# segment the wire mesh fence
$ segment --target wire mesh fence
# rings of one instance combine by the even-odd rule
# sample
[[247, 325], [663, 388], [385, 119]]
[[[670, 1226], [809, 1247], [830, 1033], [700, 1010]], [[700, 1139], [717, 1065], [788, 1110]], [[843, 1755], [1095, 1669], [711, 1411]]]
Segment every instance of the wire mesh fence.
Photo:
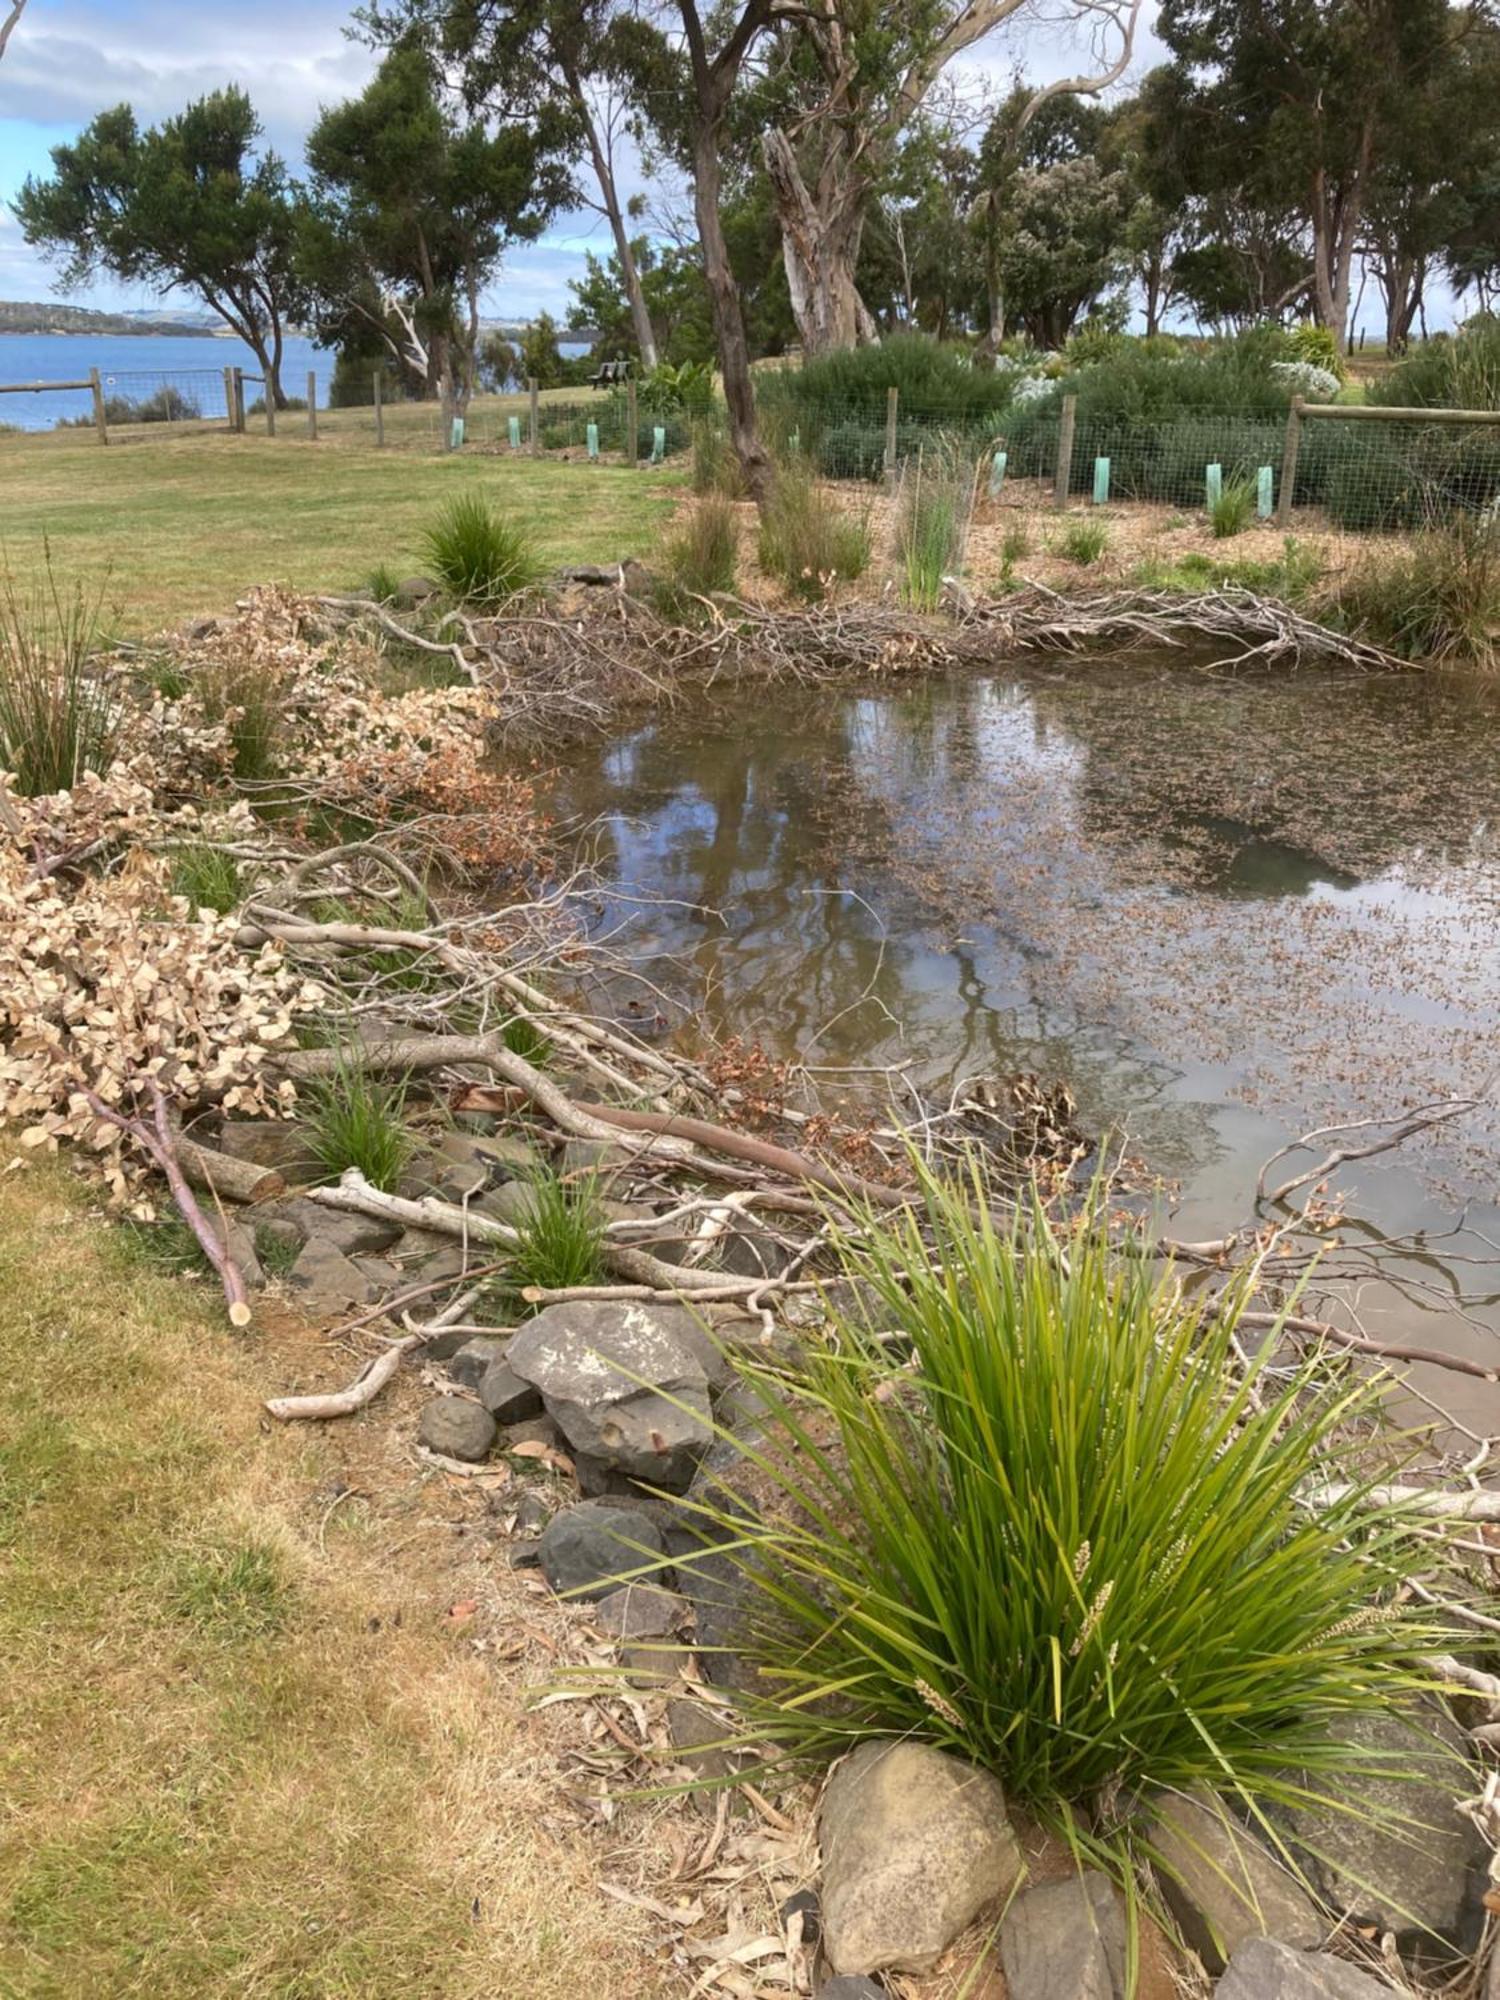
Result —
[[[100, 374], [104, 420], [111, 432], [143, 437], [210, 427], [226, 429], [230, 423], [232, 369], [196, 369], [168, 371], [152, 370], [113, 371]], [[96, 422], [92, 409], [66, 420], [79, 428]]]
[[1055, 402], [971, 415], [892, 399], [881, 416], [867, 403], [827, 403], [790, 410], [778, 399], [765, 414], [773, 442], [804, 455], [820, 475], [831, 480], [893, 483], [907, 465], [957, 448], [969, 452], [990, 497], [1063, 504], [1138, 503], [1289, 525], [1295, 515], [1316, 516], [1319, 528], [1356, 534], [1401, 533], [1462, 517], [1500, 521], [1500, 413], [1387, 413], [1374, 406], [1185, 413], [1169, 420], [1081, 414]]

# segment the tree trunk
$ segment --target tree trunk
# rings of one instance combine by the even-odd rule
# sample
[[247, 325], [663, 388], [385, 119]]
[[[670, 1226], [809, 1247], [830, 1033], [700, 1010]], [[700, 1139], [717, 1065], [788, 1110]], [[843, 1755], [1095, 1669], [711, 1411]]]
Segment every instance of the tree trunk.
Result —
[[694, 177], [695, 209], [732, 440], [748, 492], [759, 508], [765, 506], [774, 484], [772, 464], [758, 436], [748, 344], [738, 290], [731, 267], [720, 214], [720, 151], [722, 135], [722, 111], [718, 117], [699, 117], [694, 138]]
[[765, 134], [761, 146], [777, 209], [791, 304], [805, 354], [811, 355], [878, 342], [878, 331], [859, 294], [856, 279], [867, 189], [863, 176], [849, 170], [831, 154], [824, 159], [815, 191], [809, 191], [788, 138], [775, 128]]
[[600, 135], [578, 71], [565, 67], [564, 76], [585, 127], [591, 158], [605, 212], [611, 228], [632, 319], [643, 372], [653, 371], [658, 365], [659, 357], [655, 332], [647, 309], [608, 150]]
[[1426, 259], [1402, 252], [1399, 248], [1388, 247], [1379, 254], [1375, 264], [1375, 274], [1385, 307], [1387, 351], [1393, 355], [1405, 352], [1424, 297], [1426, 277]]

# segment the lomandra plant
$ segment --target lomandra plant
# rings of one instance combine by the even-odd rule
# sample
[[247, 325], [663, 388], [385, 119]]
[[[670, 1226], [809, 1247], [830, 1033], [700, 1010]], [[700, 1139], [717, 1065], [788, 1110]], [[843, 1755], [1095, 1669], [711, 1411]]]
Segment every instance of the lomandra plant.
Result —
[[113, 709], [108, 686], [93, 664], [101, 633], [102, 595], [90, 595], [80, 583], [66, 588], [55, 575], [48, 552], [40, 579], [23, 595], [8, 576], [0, 587], [0, 770], [8, 771], [22, 796], [44, 796], [71, 789], [88, 772], [102, 773], [108, 766], [114, 732]]
[[435, 576], [458, 599], [493, 607], [540, 583], [545, 569], [527, 530], [501, 518], [482, 494], [471, 492], [455, 496], [444, 507], [422, 541], [423, 556]]
[[1313, 1500], [1344, 1426], [1370, 1416], [1373, 1387], [1320, 1391], [1312, 1364], [1284, 1373], [1238, 1359], [1233, 1296], [1217, 1311], [1184, 1299], [1173, 1280], [1108, 1246], [1097, 1213], [1061, 1228], [1033, 1201], [1010, 1229], [993, 1222], [983, 1183], [953, 1187], [925, 1178], [926, 1226], [865, 1217], [869, 1249], [846, 1259], [879, 1299], [867, 1321], [842, 1318], [795, 1396], [759, 1372], [765, 1443], [748, 1446], [762, 1512], [750, 1521], [728, 1496], [709, 1522], [750, 1587], [749, 1651], [762, 1668], [761, 1694], [745, 1698], [756, 1739], [825, 1755], [868, 1735], [919, 1735], [999, 1773], [1011, 1794], [1045, 1818], [1089, 1830], [1087, 1804], [1151, 1786], [1231, 1788], [1252, 1804], [1290, 1797], [1289, 1769], [1331, 1773], [1356, 1759], [1337, 1747], [1340, 1723], [1389, 1706], [1423, 1681], [1413, 1657], [1436, 1642], [1398, 1595], [1422, 1560], [1405, 1521], [1357, 1478], [1345, 1497]]

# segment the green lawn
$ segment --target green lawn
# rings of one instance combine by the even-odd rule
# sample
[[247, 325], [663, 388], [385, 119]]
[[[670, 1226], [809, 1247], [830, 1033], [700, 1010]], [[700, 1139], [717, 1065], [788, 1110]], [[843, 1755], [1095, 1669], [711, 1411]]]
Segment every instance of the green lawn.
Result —
[[285, 416], [277, 439], [213, 431], [173, 437], [136, 432], [105, 448], [84, 431], [0, 436], [0, 560], [22, 590], [40, 569], [48, 546], [58, 575], [108, 585], [108, 598], [125, 630], [158, 629], [194, 612], [222, 609], [254, 582], [277, 581], [312, 590], [336, 591], [359, 584], [377, 563], [414, 571], [421, 532], [448, 495], [478, 486], [503, 510], [527, 522], [549, 562], [612, 560], [650, 552], [680, 487], [679, 474], [569, 458], [531, 459], [491, 453], [446, 455], [422, 443], [377, 450], [371, 437], [341, 414], [321, 419], [317, 443], [305, 436], [306, 416]]

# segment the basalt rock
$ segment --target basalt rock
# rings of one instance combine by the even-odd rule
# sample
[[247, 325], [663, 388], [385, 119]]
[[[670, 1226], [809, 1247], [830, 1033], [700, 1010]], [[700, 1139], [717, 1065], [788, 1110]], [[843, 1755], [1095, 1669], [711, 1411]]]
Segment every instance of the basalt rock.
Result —
[[573, 1448], [614, 1471], [672, 1491], [684, 1491], [712, 1437], [707, 1375], [695, 1350], [681, 1336], [679, 1308], [582, 1301], [549, 1307], [526, 1324], [512, 1341], [507, 1360], [518, 1377], [536, 1388]]
[[1002, 1789], [995, 1776], [918, 1742], [894, 1740], [864, 1743], [835, 1769], [825, 1792], [818, 1824], [823, 1857], [822, 1903], [824, 1947], [835, 1973], [929, 1972], [960, 1932], [1008, 1893], [1022, 1870], [1022, 1856], [1009, 1821]]

